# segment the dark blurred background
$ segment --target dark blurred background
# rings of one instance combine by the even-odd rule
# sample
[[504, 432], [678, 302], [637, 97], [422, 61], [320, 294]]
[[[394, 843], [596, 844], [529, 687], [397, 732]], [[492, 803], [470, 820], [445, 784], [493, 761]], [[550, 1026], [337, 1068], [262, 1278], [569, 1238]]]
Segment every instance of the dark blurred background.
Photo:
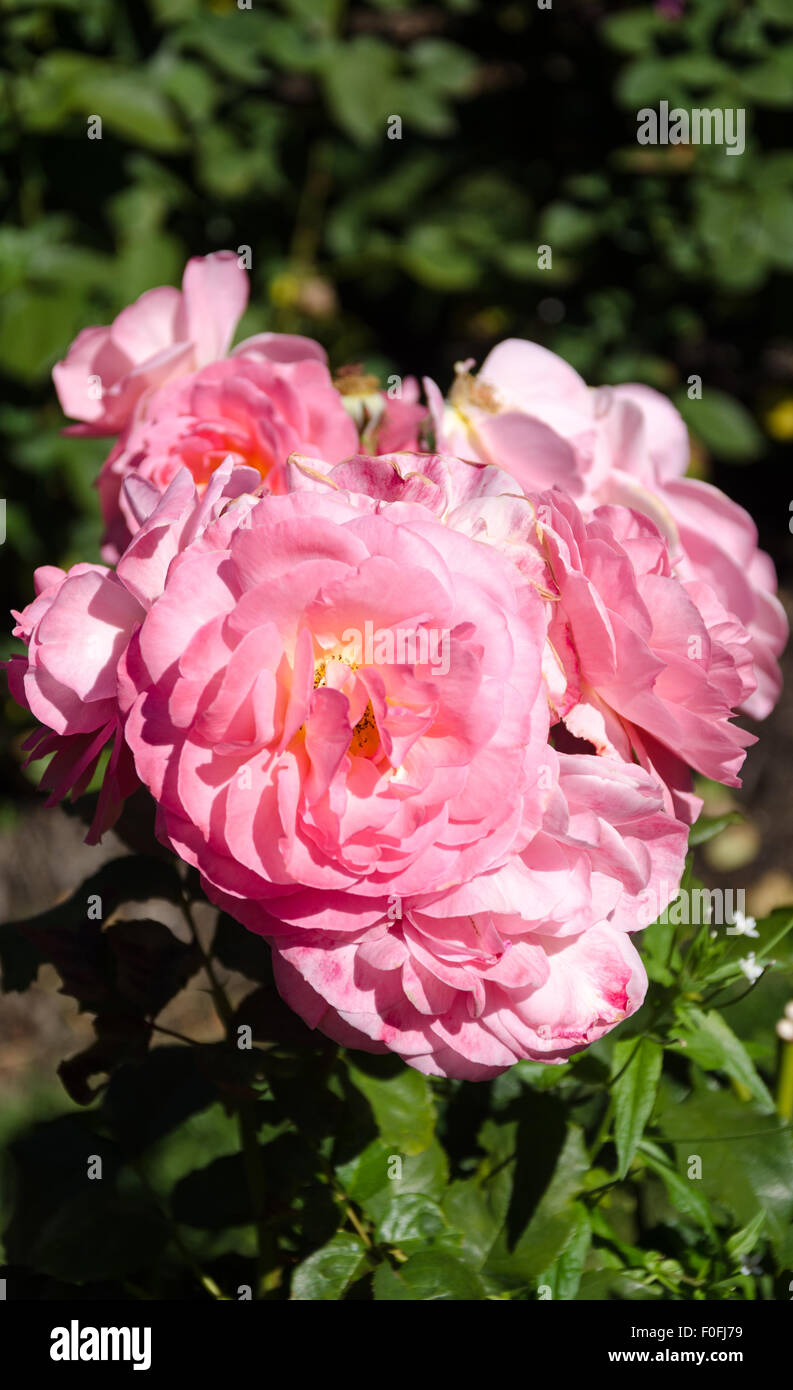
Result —
[[[240, 336], [267, 328], [308, 333], [326, 345], [333, 367], [359, 360], [378, 373], [429, 373], [445, 388], [458, 358], [482, 356], [505, 335], [532, 337], [562, 354], [593, 383], [642, 380], [672, 395], [692, 428], [692, 471], [715, 482], [752, 511], [788, 596], [793, 581], [789, 462], [793, 420], [793, 0], [664, 0], [636, 5], [559, 0], [542, 10], [532, 0], [350, 1], [186, 0], [0, 0], [6, 53], [0, 133], [4, 222], [0, 237], [1, 494], [7, 499], [8, 532], [0, 553], [6, 607], [29, 601], [35, 564], [98, 559], [99, 524], [93, 482], [108, 442], [66, 438], [49, 371], [81, 327], [105, 322], [150, 286], [179, 282], [188, 255], [250, 246], [252, 295]], [[68, 889], [109, 850], [82, 847], [80, 826], [60, 811], [42, 812], [32, 773], [20, 770], [26, 716], [6, 699], [0, 723], [2, 914], [29, 915]], [[787, 695], [750, 754], [741, 802], [748, 819], [712, 843], [701, 872], [724, 886], [748, 886], [750, 911], [791, 900], [791, 700]], [[731, 158], [718, 146], [638, 146], [636, 112], [663, 100], [673, 105], [746, 108], [747, 151]], [[68, 1003], [6, 999], [0, 1038], [0, 1082], [62, 1057], [73, 1021]], [[706, 787], [709, 810], [730, 809], [736, 798]], [[703, 399], [689, 402], [685, 384], [692, 373], [702, 377]], [[552, 246], [552, 270], [538, 269], [539, 245]], [[89, 116], [102, 116], [102, 140], [88, 139]], [[386, 138], [390, 116], [402, 118], [402, 140]]]

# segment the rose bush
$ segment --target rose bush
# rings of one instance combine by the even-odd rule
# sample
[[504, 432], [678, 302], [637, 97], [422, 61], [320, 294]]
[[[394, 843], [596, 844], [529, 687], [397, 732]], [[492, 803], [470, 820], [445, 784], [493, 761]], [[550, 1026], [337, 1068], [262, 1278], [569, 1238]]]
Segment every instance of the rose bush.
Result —
[[[102, 833], [139, 785], [154, 799], [158, 837], [199, 875], [208, 898], [270, 943], [280, 992], [309, 1025], [354, 1048], [395, 1052], [418, 1070], [456, 1078], [488, 1079], [521, 1059], [561, 1062], [634, 1012], [643, 1001], [647, 976], [631, 939], [648, 900], [663, 910], [681, 880], [689, 826], [700, 810], [692, 772], [735, 786], [751, 736], [731, 721], [736, 710], [769, 707], [782, 628], [765, 561], [754, 549], [750, 522], [733, 512], [746, 564], [698, 542], [691, 511], [711, 505], [721, 519], [731, 504], [682, 478], [687, 436], [672, 408], [642, 387], [592, 394], [571, 369], [532, 344], [502, 343], [474, 379], [464, 363], [447, 404], [431, 382], [426, 387], [439, 453], [417, 452], [426, 424], [414, 384], [398, 406], [352, 368], [332, 383], [321, 347], [307, 340], [264, 333], [225, 355], [247, 294], [244, 273], [228, 252], [189, 263], [182, 290], [149, 291], [107, 330], [85, 330], [55, 374], [62, 401], [87, 431], [121, 432], [98, 478], [116, 569], [92, 565], [37, 572], [37, 597], [17, 618], [27, 652], [9, 663], [12, 692], [40, 721], [31, 754], [54, 753], [45, 778], [54, 799], [85, 789], [105, 748], [110, 750], [92, 836]], [[89, 393], [93, 376], [103, 381], [100, 402]], [[397, 441], [414, 452], [376, 452]]]

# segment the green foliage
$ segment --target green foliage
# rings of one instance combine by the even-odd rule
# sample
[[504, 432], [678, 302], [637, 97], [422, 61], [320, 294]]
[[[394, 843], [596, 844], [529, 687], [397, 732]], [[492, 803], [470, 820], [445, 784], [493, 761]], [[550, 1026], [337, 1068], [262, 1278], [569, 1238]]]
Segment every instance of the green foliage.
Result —
[[[266, 944], [223, 915], [208, 938], [194, 928], [197, 879], [166, 860], [131, 855], [109, 863], [60, 906], [0, 933], [7, 990], [28, 988], [42, 961], [54, 965], [67, 992], [96, 1020], [97, 1042], [59, 1070], [72, 1104], [58, 1115], [33, 1121], [7, 1138], [3, 1247], [15, 1280], [35, 1297], [44, 1279], [57, 1296], [236, 1298], [314, 1300], [769, 1299], [787, 1289], [793, 1257], [793, 1133], [774, 1109], [776, 1058], [753, 1023], [740, 1036], [722, 1012], [746, 993], [745, 938], [674, 923], [674, 907], [644, 933], [650, 989], [644, 1008], [624, 1027], [560, 1067], [522, 1062], [490, 1084], [429, 1079], [393, 1057], [345, 1052], [301, 1024], [277, 999]], [[218, 1042], [173, 1041], [157, 1018], [201, 967], [226, 1036]], [[758, 924], [752, 946], [765, 974], [749, 990], [759, 994], [788, 968], [793, 911], [777, 912]], [[189, 944], [152, 917], [130, 917], [148, 899], [182, 906]], [[239, 1045], [239, 1022], [264, 1019], [251, 1047]], [[235, 1011], [228, 1000], [229, 971], [248, 991]], [[86, 902], [102, 893], [103, 920], [86, 919]], [[699, 887], [688, 867], [684, 890]]]

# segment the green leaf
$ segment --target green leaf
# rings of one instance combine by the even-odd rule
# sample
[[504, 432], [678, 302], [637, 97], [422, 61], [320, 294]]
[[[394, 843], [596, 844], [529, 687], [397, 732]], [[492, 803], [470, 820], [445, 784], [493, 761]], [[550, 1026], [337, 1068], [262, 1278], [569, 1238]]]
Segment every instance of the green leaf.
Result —
[[426, 223], [411, 226], [401, 248], [400, 259], [405, 270], [415, 279], [432, 289], [444, 292], [451, 292], [468, 288], [475, 283], [480, 273], [480, 260], [460, 245], [452, 229], [444, 225]]
[[554, 1300], [568, 1301], [575, 1300], [592, 1240], [592, 1226], [588, 1211], [582, 1203], [578, 1203], [574, 1209], [575, 1219], [575, 1227], [570, 1236], [569, 1241], [558, 1258], [550, 1268], [539, 1275], [537, 1284], [549, 1286]]
[[376, 1301], [467, 1301], [480, 1300], [485, 1297], [485, 1289], [475, 1272], [451, 1254], [439, 1250], [416, 1253], [396, 1270], [385, 1264], [379, 1266], [374, 1275], [374, 1293]]
[[618, 103], [633, 112], [645, 106], [653, 106], [663, 99], [670, 99], [670, 85], [669, 60], [653, 56], [639, 58], [628, 65], [619, 75], [616, 85], [616, 94]]
[[689, 846], [694, 847], [705, 843], [714, 838], [730, 825], [743, 823], [744, 817], [738, 812], [730, 812], [722, 815], [711, 817], [701, 816], [690, 830], [689, 837]]
[[624, 53], [642, 54], [653, 48], [655, 35], [664, 27], [662, 17], [656, 12], [645, 9], [635, 9], [604, 17], [601, 22], [601, 27], [607, 41], [615, 48]]
[[402, 1193], [392, 1198], [378, 1225], [376, 1235], [378, 1242], [391, 1247], [396, 1247], [405, 1254], [409, 1254], [423, 1247], [429, 1247], [445, 1239], [459, 1245], [462, 1238], [449, 1225], [440, 1206], [426, 1195], [417, 1193]]
[[158, 90], [145, 70], [131, 72], [102, 62], [74, 82], [71, 92], [72, 109], [86, 119], [91, 115], [99, 115], [110, 130], [139, 145], [162, 152], [175, 152], [185, 147], [186, 135], [176, 119], [169, 101]]
[[417, 1155], [427, 1148], [432, 1139], [435, 1121], [435, 1111], [429, 1082], [423, 1074], [402, 1064], [390, 1076], [386, 1074], [377, 1075], [374, 1061], [366, 1064], [372, 1068], [364, 1072], [361, 1066], [347, 1062], [350, 1077], [357, 1089], [363, 1093], [371, 1107], [378, 1130], [385, 1144], [393, 1146], [393, 1150], [406, 1155]]
[[793, 77], [779, 64], [772, 59], [741, 70], [738, 75], [739, 95], [759, 105], [777, 107], [788, 107], [793, 105]]
[[764, 1211], [759, 1211], [752, 1220], [729, 1238], [726, 1243], [726, 1251], [737, 1264], [746, 1256], [755, 1252], [762, 1236], [766, 1218]]
[[612, 1075], [618, 1075], [612, 1091], [614, 1110], [614, 1134], [618, 1163], [618, 1173], [621, 1178], [625, 1177], [654, 1106], [663, 1062], [663, 1049], [660, 1044], [643, 1037], [638, 1042], [634, 1039], [619, 1040], [615, 1045], [612, 1064]]
[[488, 1255], [483, 1271], [502, 1287], [513, 1288], [536, 1282], [541, 1274], [551, 1266], [576, 1237], [579, 1227], [579, 1216], [574, 1200], [581, 1192], [590, 1163], [581, 1129], [575, 1125], [570, 1125], [552, 1177], [535, 1208], [531, 1218], [517, 1241], [513, 1242], [509, 1236], [509, 1220], [505, 1223]]
[[695, 1181], [683, 1177], [671, 1163], [662, 1148], [645, 1138], [641, 1141], [638, 1151], [649, 1169], [660, 1177], [664, 1184], [671, 1203], [684, 1215], [702, 1227], [711, 1239], [716, 1240], [716, 1230], [708, 1203], [699, 1190]]
[[457, 96], [465, 94], [470, 88], [477, 65], [476, 59], [468, 50], [449, 40], [438, 38], [426, 38], [413, 43], [409, 54], [411, 62], [419, 72], [424, 72], [433, 85], [441, 91]]
[[681, 82], [687, 87], [695, 89], [704, 88], [731, 81], [732, 73], [729, 66], [711, 54], [689, 52], [675, 55], [667, 61], [667, 71], [670, 79]]
[[793, 28], [793, 11], [788, 0], [756, 0], [757, 6], [762, 15], [778, 24]]
[[323, 1301], [340, 1300], [347, 1289], [367, 1266], [364, 1246], [359, 1238], [351, 1234], [340, 1232], [299, 1264], [294, 1271], [291, 1283], [291, 1299], [298, 1301]]
[[543, 212], [538, 242], [551, 245], [554, 251], [575, 253], [596, 237], [598, 229], [598, 217], [589, 209], [584, 209], [573, 204], [559, 201], [549, 205]]
[[766, 1212], [768, 1233], [782, 1267], [793, 1257], [791, 1226], [793, 1219], [793, 1139], [790, 1128], [752, 1103], [742, 1103], [729, 1092], [699, 1092], [659, 1113], [658, 1123], [663, 1135], [675, 1145], [678, 1169], [688, 1172], [692, 1156], [701, 1161], [701, 1190], [711, 1203], [728, 1210], [742, 1225], [747, 1224], [762, 1210]]
[[453, 1182], [443, 1196], [443, 1209], [452, 1225], [463, 1233], [463, 1251], [467, 1262], [479, 1269], [483, 1266], [505, 1222], [512, 1188], [512, 1177], [509, 1167], [494, 1172], [484, 1171], [479, 1176]]
[[686, 392], [678, 392], [673, 399], [690, 430], [717, 456], [733, 462], [747, 462], [759, 456], [764, 446], [763, 436], [751, 415], [744, 405], [733, 397], [705, 384], [701, 400], [690, 400]]
[[322, 73], [329, 110], [337, 123], [358, 145], [369, 145], [386, 140], [386, 122], [389, 114], [401, 114], [397, 96], [399, 56], [396, 50], [378, 38], [367, 36], [359, 36], [329, 47], [322, 65]]
[[678, 1010], [678, 1025], [681, 1036], [681, 1044], [673, 1044], [674, 1050], [692, 1058], [707, 1070], [721, 1070], [745, 1087], [769, 1112], [774, 1110], [773, 1100], [753, 1064], [743, 1044], [736, 1036], [719, 1012], [714, 1009], [706, 1012], [686, 1004]]

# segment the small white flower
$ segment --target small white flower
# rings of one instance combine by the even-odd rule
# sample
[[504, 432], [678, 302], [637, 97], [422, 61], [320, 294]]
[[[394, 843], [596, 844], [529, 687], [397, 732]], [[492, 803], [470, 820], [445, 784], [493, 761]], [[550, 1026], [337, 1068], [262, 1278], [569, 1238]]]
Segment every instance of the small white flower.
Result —
[[756, 1276], [762, 1273], [762, 1262], [759, 1257], [753, 1256], [741, 1258], [740, 1269], [741, 1274], [746, 1275]]
[[746, 916], [740, 910], [736, 910], [733, 917], [730, 930], [730, 934], [734, 934], [743, 935], [754, 938], [759, 938], [759, 933], [756, 928], [756, 920], [750, 916]]
[[748, 980], [752, 983], [756, 982], [760, 978], [764, 971], [764, 966], [757, 963], [754, 952], [750, 952], [747, 957], [740, 959], [739, 964], [740, 968]]

